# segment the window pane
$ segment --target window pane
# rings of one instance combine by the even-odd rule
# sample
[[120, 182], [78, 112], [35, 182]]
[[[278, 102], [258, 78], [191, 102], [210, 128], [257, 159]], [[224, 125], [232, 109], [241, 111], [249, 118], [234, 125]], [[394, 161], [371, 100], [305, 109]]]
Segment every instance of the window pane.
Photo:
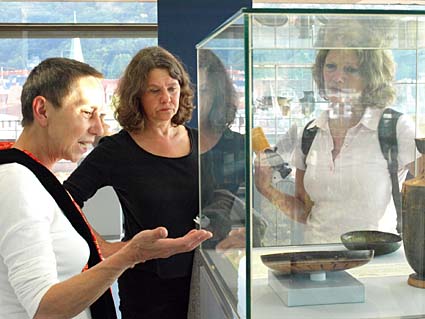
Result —
[[[22, 130], [20, 123], [22, 117], [20, 98], [22, 87], [31, 69], [43, 60], [49, 57], [69, 57], [88, 63], [103, 73], [105, 78], [103, 82], [105, 94], [106, 115], [105, 120], [110, 127], [111, 133], [119, 130], [118, 124], [113, 118], [111, 103], [118, 80], [126, 66], [137, 51], [147, 46], [157, 45], [157, 38], [142, 38], [130, 37], [124, 38], [110, 32], [109, 35], [103, 34], [103, 37], [95, 38], [63, 38], [63, 34], [58, 37], [49, 37], [50, 33], [46, 33], [44, 38], [25, 38], [23, 31], [23, 36], [19, 38], [0, 38], [0, 140], [15, 140]], [[75, 168], [76, 164], [65, 161], [61, 161], [54, 169], [59, 178], [64, 179]]]
[[74, 22], [74, 15], [75, 13], [76, 22], [81, 23], [157, 23], [157, 2], [63, 2], [0, 2], [0, 23], [70, 23]]

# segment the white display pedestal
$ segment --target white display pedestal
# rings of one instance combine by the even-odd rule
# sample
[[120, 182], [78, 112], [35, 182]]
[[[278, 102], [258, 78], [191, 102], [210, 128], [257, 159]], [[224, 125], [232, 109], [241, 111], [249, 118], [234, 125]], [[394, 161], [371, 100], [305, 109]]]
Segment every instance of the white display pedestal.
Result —
[[287, 306], [322, 305], [327, 304], [350, 303], [359, 303], [365, 301], [365, 289], [363, 284], [345, 271], [328, 272], [325, 279], [320, 281], [315, 281], [311, 279], [309, 274], [286, 275], [279, 275], [269, 270], [268, 277], [268, 282], [270, 286]]

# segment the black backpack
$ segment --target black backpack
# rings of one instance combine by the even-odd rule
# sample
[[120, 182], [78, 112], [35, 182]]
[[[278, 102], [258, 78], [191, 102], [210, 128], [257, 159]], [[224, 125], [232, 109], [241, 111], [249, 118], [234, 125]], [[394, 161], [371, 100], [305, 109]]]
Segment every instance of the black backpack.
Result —
[[[392, 186], [392, 194], [397, 214], [397, 230], [401, 235], [401, 197], [398, 179], [398, 159], [397, 161], [398, 152], [397, 135], [396, 128], [397, 122], [402, 113], [387, 107], [383, 113], [378, 124], [378, 137], [382, 153], [388, 164], [388, 169], [390, 174]], [[301, 144], [301, 148], [304, 155], [307, 155], [318, 129], [317, 125], [308, 129], [309, 125], [315, 120], [312, 120], [304, 127]]]

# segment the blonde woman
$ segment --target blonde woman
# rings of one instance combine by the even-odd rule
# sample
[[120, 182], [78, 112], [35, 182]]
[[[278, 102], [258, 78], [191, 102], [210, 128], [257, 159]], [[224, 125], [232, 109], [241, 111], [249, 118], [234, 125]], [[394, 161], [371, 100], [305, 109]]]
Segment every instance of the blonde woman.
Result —
[[[378, 123], [385, 108], [391, 106], [395, 99], [395, 90], [393, 86], [395, 67], [390, 50], [349, 50], [331, 49], [319, 51], [315, 62], [313, 74], [320, 94], [328, 104], [328, 108], [310, 124], [309, 128], [317, 127], [317, 131], [308, 153], [304, 154], [302, 150], [301, 138], [293, 154], [293, 164], [296, 169], [296, 185], [295, 196], [291, 196], [278, 191], [271, 183], [271, 170], [260, 158], [256, 161], [255, 182], [260, 192], [278, 206], [283, 212], [296, 221], [306, 224], [304, 238], [306, 243], [318, 243], [339, 242], [341, 234], [354, 230], [378, 230], [396, 233], [397, 220], [396, 211], [392, 198], [392, 186], [387, 162], [382, 154], [378, 137]], [[413, 123], [405, 114], [397, 120], [398, 164], [400, 182], [405, 179], [409, 164], [415, 160], [414, 143], [415, 132]]]

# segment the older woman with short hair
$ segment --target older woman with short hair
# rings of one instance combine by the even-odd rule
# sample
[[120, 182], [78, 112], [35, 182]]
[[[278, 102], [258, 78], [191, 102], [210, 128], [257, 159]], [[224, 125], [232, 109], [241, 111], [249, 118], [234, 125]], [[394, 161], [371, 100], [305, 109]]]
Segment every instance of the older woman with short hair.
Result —
[[136, 233], [125, 243], [117, 246], [104, 260], [92, 230], [86, 221], [80, 209], [51, 171], [54, 165], [61, 159], [78, 161], [93, 142], [96, 136], [103, 134], [100, 116], [104, 101], [102, 74], [87, 64], [64, 58], [50, 58], [43, 61], [31, 71], [23, 87], [21, 98], [24, 130], [15, 143], [0, 144], [0, 317], [11, 319], [47, 318], [116, 319], [116, 315], [110, 287], [123, 272], [151, 259], [168, 257], [173, 254], [190, 251], [204, 240], [212, 237], [207, 232], [193, 230], [179, 238], [167, 238], [167, 229], [161, 227]]

